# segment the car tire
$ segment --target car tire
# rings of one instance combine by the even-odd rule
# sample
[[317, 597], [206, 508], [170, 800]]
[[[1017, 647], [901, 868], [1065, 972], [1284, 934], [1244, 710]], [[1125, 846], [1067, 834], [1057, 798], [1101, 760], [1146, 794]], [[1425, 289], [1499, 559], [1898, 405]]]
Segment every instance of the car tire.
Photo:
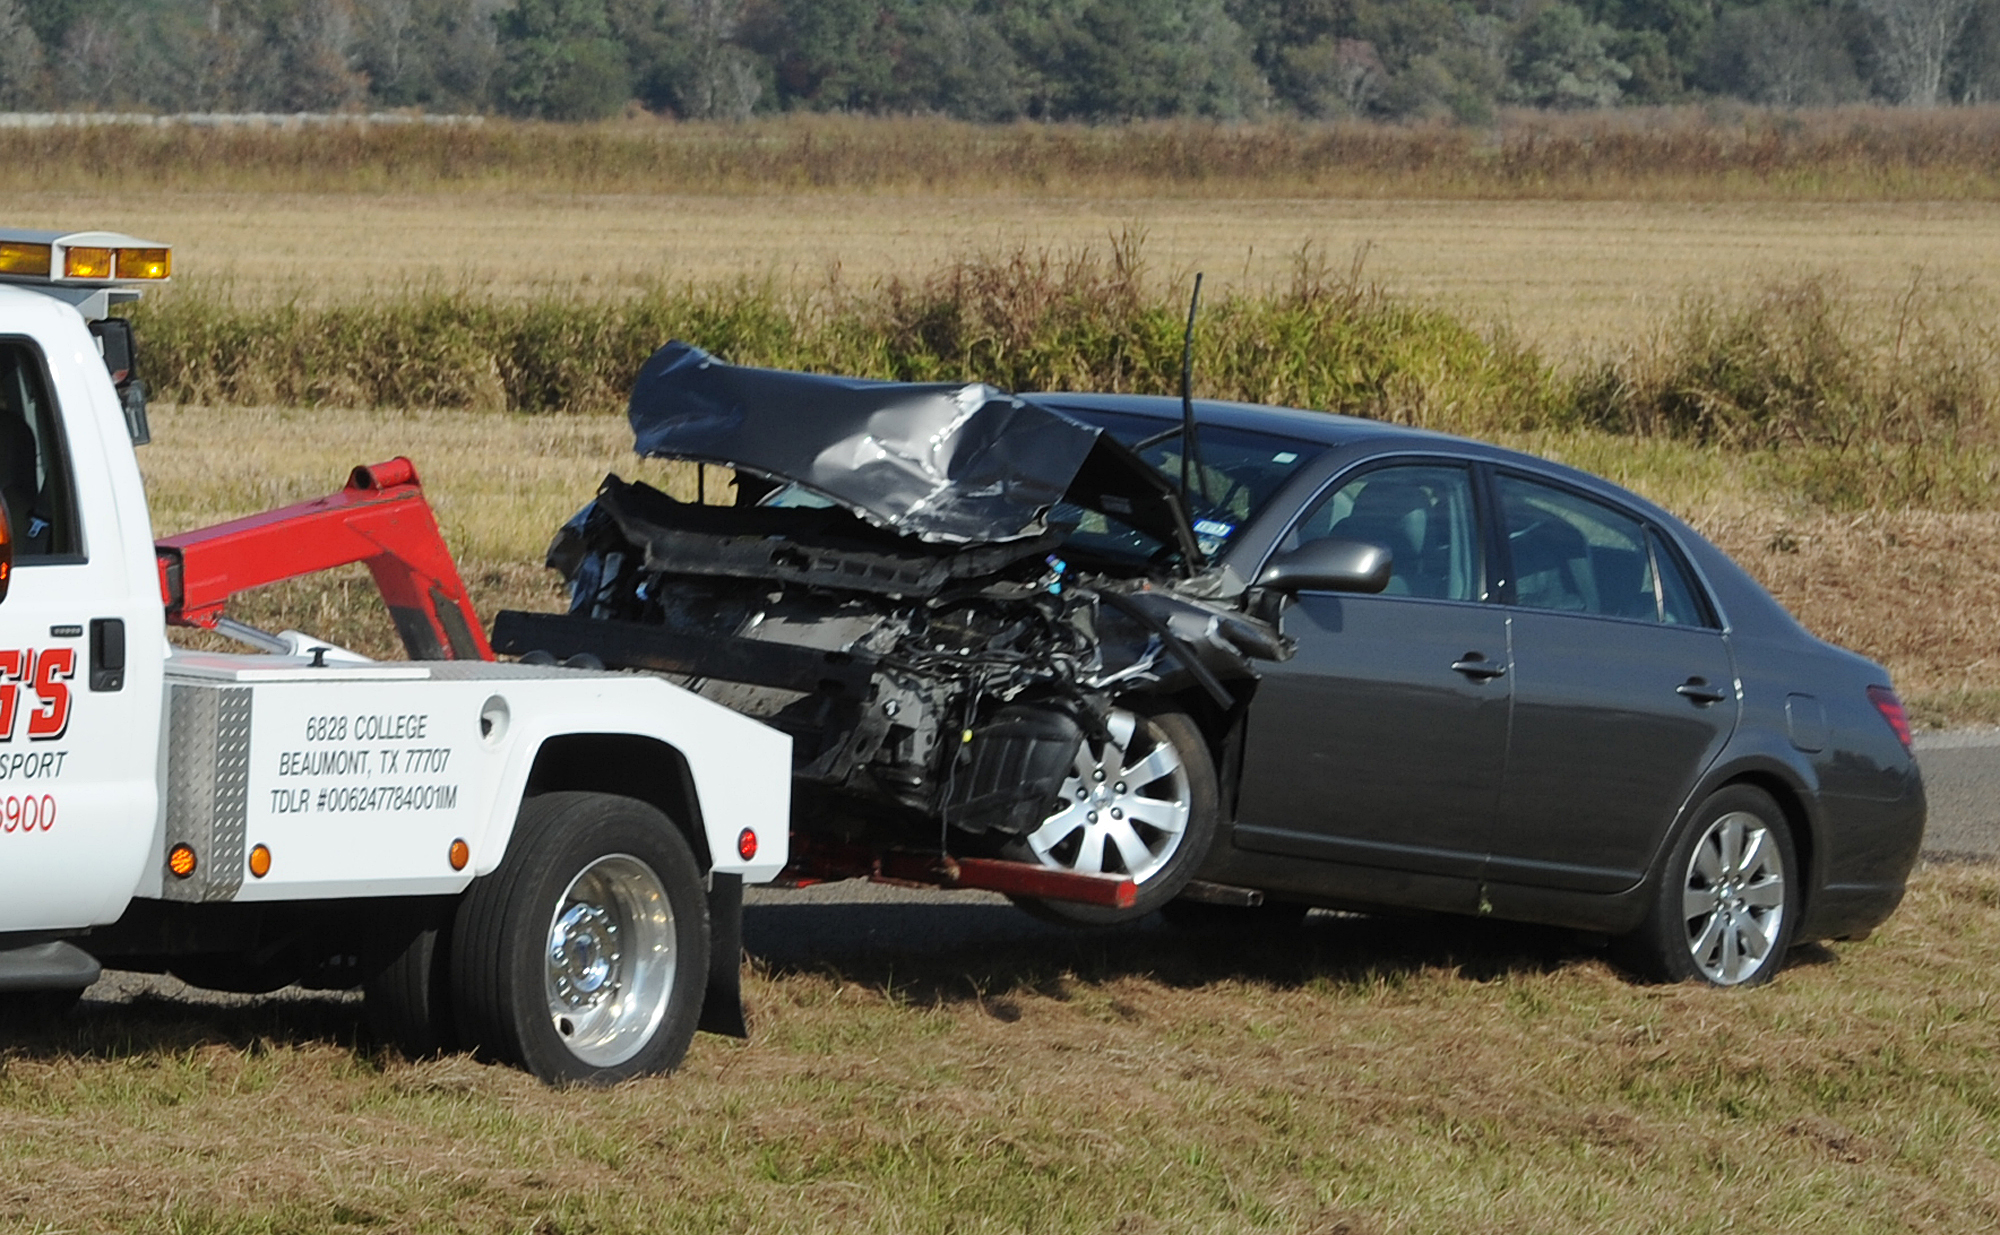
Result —
[[460, 1050], [452, 1007], [449, 926], [419, 930], [389, 964], [364, 983], [364, 1015], [376, 1040], [395, 1046], [407, 1059], [426, 1059]]
[[594, 793], [556, 793], [526, 800], [501, 867], [473, 884], [460, 904], [453, 924], [450, 968], [457, 1026], [468, 1043], [491, 1057], [518, 1065], [550, 1084], [604, 1084], [671, 1070], [680, 1063], [695, 1031], [705, 990], [710, 937], [702, 877], [685, 838], [657, 809], [633, 799]]
[[1750, 986], [1768, 981], [1781, 968], [1795, 934], [1801, 904], [1796, 845], [1783, 812], [1767, 793], [1748, 785], [1731, 785], [1715, 793], [1700, 806], [1669, 850], [1657, 879], [1649, 919], [1627, 942], [1634, 966], [1653, 977], [1672, 982], [1694, 981], [1719, 986]]
[[1063, 806], [1034, 831], [1008, 846], [1006, 856], [1063, 870], [1120, 873], [1134, 876], [1137, 893], [1134, 905], [1123, 909], [1018, 896], [1014, 902], [1038, 918], [1067, 925], [1109, 926], [1139, 919], [1172, 901], [1201, 867], [1214, 840], [1220, 811], [1215, 769], [1205, 736], [1186, 712], [1122, 700], [1108, 718], [1112, 741], [1099, 743], [1087, 738], [1063, 790]]

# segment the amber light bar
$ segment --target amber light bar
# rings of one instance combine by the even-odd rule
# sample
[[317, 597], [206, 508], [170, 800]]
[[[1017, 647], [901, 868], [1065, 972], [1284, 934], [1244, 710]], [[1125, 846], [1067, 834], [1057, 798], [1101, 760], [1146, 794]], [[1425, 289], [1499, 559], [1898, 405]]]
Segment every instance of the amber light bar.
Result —
[[0, 229], [0, 280], [69, 285], [117, 285], [164, 282], [171, 278], [172, 256], [171, 247], [109, 231], [68, 233]]
[[52, 250], [51, 245], [10, 241], [0, 241], [0, 276], [15, 276], [35, 278], [46, 278], [52, 270]]

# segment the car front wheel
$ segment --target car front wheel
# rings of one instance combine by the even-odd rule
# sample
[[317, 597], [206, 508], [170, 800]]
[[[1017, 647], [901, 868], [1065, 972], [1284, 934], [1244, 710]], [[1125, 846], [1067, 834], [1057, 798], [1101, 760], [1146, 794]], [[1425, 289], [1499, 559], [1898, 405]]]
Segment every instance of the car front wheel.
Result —
[[1800, 894], [1795, 844], [1783, 813], [1769, 795], [1751, 786], [1737, 785], [1720, 790], [1702, 805], [1669, 853], [1648, 922], [1634, 938], [1641, 965], [1666, 981], [1700, 981], [1717, 986], [1748, 986], [1769, 980], [1781, 967], [1796, 930]]
[[1191, 718], [1179, 711], [1124, 705], [1114, 708], [1107, 719], [1108, 740], [1086, 739], [1050, 815], [1009, 849], [1009, 856], [1070, 872], [1120, 875], [1133, 879], [1138, 893], [1133, 907], [1118, 909], [1059, 901], [1020, 899], [1017, 903], [1038, 916], [1070, 924], [1106, 925], [1140, 918], [1178, 896], [1205, 859], [1216, 830], [1219, 811], [1215, 771], [1206, 740]]

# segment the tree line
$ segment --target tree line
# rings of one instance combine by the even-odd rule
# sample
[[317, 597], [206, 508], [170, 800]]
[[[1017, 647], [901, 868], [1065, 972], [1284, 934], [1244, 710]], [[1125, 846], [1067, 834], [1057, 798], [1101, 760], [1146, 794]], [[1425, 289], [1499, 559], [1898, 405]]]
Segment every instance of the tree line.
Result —
[[1578, 109], [1730, 98], [1789, 108], [1875, 100], [1920, 107], [2000, 98], [2000, 0], [903, 0], [0, 0], [0, 109], [188, 112], [416, 109], [568, 120], [602, 119], [635, 108], [690, 119], [729, 119], [789, 110], [944, 115], [970, 120], [1114, 121], [1164, 117], [1445, 118], [1481, 124], [1502, 106]]

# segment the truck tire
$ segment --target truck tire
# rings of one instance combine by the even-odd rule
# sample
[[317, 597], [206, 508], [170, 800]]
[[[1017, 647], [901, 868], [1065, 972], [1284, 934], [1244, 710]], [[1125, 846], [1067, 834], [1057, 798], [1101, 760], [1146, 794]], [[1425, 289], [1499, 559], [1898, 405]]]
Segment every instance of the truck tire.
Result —
[[500, 868], [474, 883], [459, 905], [452, 929], [450, 968], [457, 1026], [469, 1045], [553, 1084], [609, 1084], [636, 1076], [666, 1072], [679, 1064], [697, 1027], [707, 977], [710, 936], [702, 879], [687, 841], [659, 810], [633, 799], [598, 793], [552, 793], [525, 801]]
[[1137, 701], [1121, 701], [1110, 714], [1111, 743], [1085, 742], [1055, 810], [1039, 828], [1009, 848], [1007, 856], [1064, 870], [1128, 874], [1136, 880], [1136, 903], [1126, 910], [1020, 896], [1014, 902], [1034, 917], [1064, 925], [1104, 926], [1138, 920], [1174, 899], [1204, 863], [1218, 827], [1220, 801], [1213, 761], [1203, 732], [1186, 713]]
[[451, 1000], [449, 924], [443, 927], [421, 929], [385, 968], [364, 982], [364, 1014], [375, 1039], [393, 1045], [408, 1059], [428, 1059], [460, 1049]]

